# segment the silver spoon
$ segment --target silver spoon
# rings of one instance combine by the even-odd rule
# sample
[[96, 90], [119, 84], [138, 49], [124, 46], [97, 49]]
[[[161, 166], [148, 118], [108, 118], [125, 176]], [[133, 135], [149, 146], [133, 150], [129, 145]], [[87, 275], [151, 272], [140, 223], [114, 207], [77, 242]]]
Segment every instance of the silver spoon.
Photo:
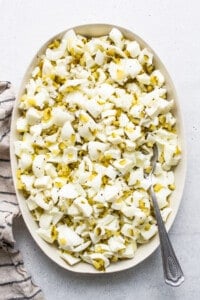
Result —
[[165, 282], [170, 285], [175, 287], [181, 285], [184, 281], [184, 275], [173, 248], [171, 243], [162, 218], [155, 193], [153, 188], [152, 177], [153, 174], [156, 166], [156, 164], [158, 157], [158, 151], [157, 146], [158, 145], [154, 144], [153, 149], [153, 155], [151, 159], [151, 163], [152, 169], [150, 173], [145, 175], [146, 179], [149, 180], [149, 190], [153, 205], [158, 228], [162, 258], [164, 275]]

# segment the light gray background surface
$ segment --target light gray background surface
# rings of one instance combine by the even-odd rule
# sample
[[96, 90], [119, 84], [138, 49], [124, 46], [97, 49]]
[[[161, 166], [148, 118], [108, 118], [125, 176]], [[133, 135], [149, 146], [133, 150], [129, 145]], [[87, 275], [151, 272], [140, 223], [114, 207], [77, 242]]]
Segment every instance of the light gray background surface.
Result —
[[114, 300], [145, 299], [151, 300], [176, 299], [200, 299], [200, 170], [200, 62], [200, 6], [198, 0], [185, 1], [153, 0], [144, 1], [118, 0], [82, 0], [62, 0], [42, 0], [28, 1], [0, 0], [0, 80], [11, 80], [17, 92], [21, 80], [27, 66], [39, 47], [51, 36], [72, 26], [87, 23], [111, 23], [120, 25], [128, 28], [144, 38], [158, 54], [165, 64], [173, 79], [180, 99], [184, 117], [188, 148], [188, 170], [183, 200], [176, 220], [170, 232], [170, 236], [185, 273], [185, 282], [180, 288], [172, 288], [165, 285], [163, 280], [160, 251], [156, 251], [151, 257], [133, 269], [118, 274], [98, 276], [90, 276], [76, 275], [62, 269], [49, 260], [40, 250], [32, 239], [21, 218], [16, 220], [14, 231], [18, 246], [22, 251], [27, 268], [33, 276], [34, 280], [42, 287], [47, 300], [76, 299]]

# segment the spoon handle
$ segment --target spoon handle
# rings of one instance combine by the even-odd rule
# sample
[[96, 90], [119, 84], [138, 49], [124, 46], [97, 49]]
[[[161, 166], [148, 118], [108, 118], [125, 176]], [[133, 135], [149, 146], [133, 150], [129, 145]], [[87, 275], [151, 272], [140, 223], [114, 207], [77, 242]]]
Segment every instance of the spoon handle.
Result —
[[156, 218], [158, 227], [158, 231], [160, 240], [160, 244], [162, 257], [164, 276], [165, 282], [170, 285], [175, 287], [181, 285], [182, 282], [183, 284], [184, 279], [184, 275], [175, 253], [171, 243], [162, 218], [160, 211], [155, 193], [152, 186], [151, 185], [150, 191], [153, 204]]

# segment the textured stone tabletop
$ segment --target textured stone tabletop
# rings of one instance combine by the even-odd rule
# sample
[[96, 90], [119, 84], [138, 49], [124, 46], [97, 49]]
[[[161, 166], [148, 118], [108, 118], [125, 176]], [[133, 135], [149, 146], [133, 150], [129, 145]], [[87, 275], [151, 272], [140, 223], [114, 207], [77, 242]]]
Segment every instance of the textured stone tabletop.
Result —
[[22, 251], [26, 266], [33, 276], [35, 281], [44, 291], [47, 300], [78, 299], [86, 300], [90, 299], [119, 300], [139, 299], [144, 300], [185, 299], [200, 300], [200, 161], [200, 50], [200, 2], [196, 0], [185, 1], [155, 0], [139, 0], [135, 1], [127, 0], [81, 0], [51, 1], [39, 0], [25, 1], [0, 0], [0, 80], [8, 80], [12, 81], [17, 91], [24, 72], [27, 66], [39, 47], [51, 36], [71, 26], [86, 23], [112, 23], [127, 27], [145, 39], [158, 54], [165, 64], [173, 79], [179, 96], [183, 112], [187, 137], [188, 153], [188, 169], [184, 195], [178, 215], [170, 232], [170, 236], [185, 273], [185, 282], [180, 288], [171, 288], [163, 283], [162, 267], [159, 249], [145, 261], [136, 267], [118, 274], [98, 276], [88, 276], [78, 275], [65, 271], [49, 260], [41, 251], [32, 239], [21, 218], [15, 221], [15, 227], [14, 231], [18, 246]]

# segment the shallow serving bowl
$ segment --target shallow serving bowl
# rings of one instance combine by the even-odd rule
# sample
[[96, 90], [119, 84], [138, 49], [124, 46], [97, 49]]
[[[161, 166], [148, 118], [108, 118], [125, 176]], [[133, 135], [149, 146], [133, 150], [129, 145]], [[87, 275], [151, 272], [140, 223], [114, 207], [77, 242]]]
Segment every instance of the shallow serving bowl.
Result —
[[[182, 118], [180, 106], [172, 80], [165, 67], [157, 55], [148, 44], [135, 34], [127, 29], [112, 25], [104, 24], [88, 24], [74, 27], [75, 32], [79, 34], [92, 37], [96, 37], [108, 34], [113, 27], [117, 27], [123, 34], [127, 38], [131, 40], [137, 40], [141, 46], [149, 49], [154, 55], [154, 63], [156, 68], [160, 69], [164, 76], [165, 76], [167, 89], [169, 97], [175, 100], [174, 114], [177, 120], [177, 129], [182, 151], [182, 157], [181, 161], [175, 170], [175, 177], [176, 189], [173, 193], [170, 199], [172, 211], [166, 223], [167, 231], [171, 227], [176, 216], [181, 200], [184, 185], [186, 170], [186, 152]], [[16, 121], [19, 115], [18, 106], [19, 100], [24, 91], [27, 82], [31, 75], [31, 73], [38, 61], [38, 57], [44, 52], [48, 44], [53, 40], [61, 37], [65, 33], [63, 32], [53, 37], [43, 45], [33, 58], [26, 72], [21, 84], [20, 88], [14, 107], [11, 126], [11, 142], [10, 149], [12, 172], [18, 201], [25, 223], [35, 241], [45, 254], [56, 263], [62, 267], [73, 272], [86, 273], [101, 273], [90, 265], [82, 262], [74, 266], [70, 266], [61, 258], [60, 258], [56, 247], [47, 243], [38, 236], [36, 232], [38, 225], [33, 219], [31, 214], [26, 204], [25, 199], [21, 192], [16, 187], [16, 180], [17, 160], [14, 151], [13, 142], [18, 139], [16, 128]], [[112, 263], [105, 272], [106, 273], [121, 271], [132, 267], [143, 261], [155, 251], [159, 244], [158, 234], [146, 244], [139, 246], [134, 258], [120, 261], [116, 263]]]

